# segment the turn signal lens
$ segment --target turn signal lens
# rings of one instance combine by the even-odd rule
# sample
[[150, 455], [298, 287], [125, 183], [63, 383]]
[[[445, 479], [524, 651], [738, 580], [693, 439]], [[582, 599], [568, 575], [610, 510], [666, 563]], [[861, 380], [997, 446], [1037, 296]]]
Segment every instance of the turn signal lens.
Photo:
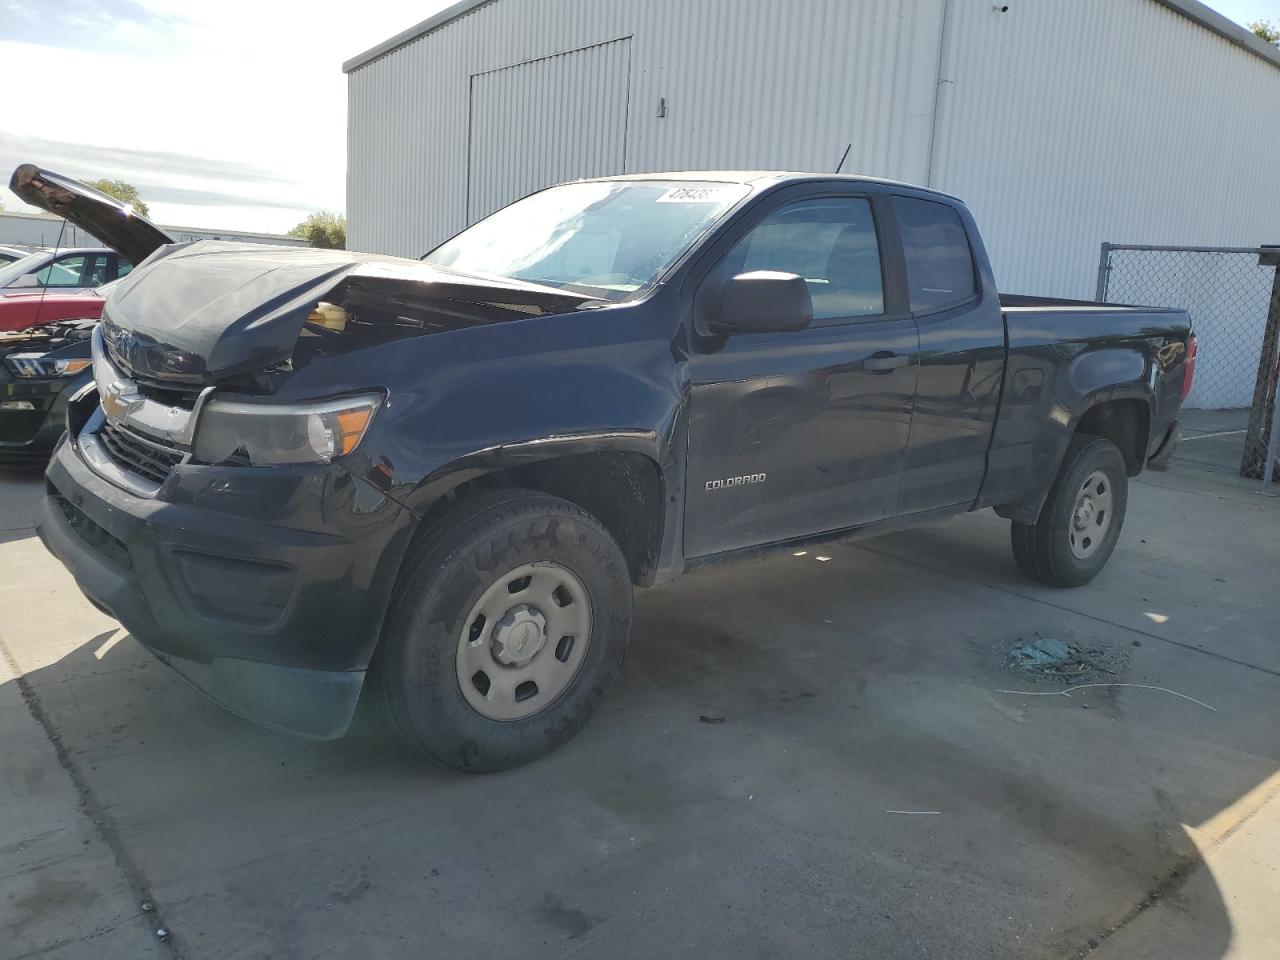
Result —
[[343, 410], [334, 416], [337, 428], [336, 433], [338, 455], [346, 455], [353, 451], [363, 437], [374, 412], [372, 407], [362, 407], [360, 408]]

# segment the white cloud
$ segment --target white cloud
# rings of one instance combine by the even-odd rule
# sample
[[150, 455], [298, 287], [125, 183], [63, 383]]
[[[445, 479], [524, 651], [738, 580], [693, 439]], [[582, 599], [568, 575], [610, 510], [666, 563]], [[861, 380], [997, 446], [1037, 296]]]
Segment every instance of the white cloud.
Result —
[[[76, 177], [112, 176], [135, 182], [145, 199], [151, 186], [153, 220], [186, 225], [284, 231], [300, 219], [300, 209], [343, 209], [345, 193], [346, 80], [341, 62], [439, 10], [448, 0], [387, 0], [359, 3], [229, 0], [204, 4], [175, 0], [66, 0], [58, 5], [0, 0], [0, 63], [26, 93], [6, 91], [0, 123], [0, 165], [9, 169], [23, 161], [42, 163]], [[76, 169], [59, 169], [52, 160], [29, 151], [51, 150]]]

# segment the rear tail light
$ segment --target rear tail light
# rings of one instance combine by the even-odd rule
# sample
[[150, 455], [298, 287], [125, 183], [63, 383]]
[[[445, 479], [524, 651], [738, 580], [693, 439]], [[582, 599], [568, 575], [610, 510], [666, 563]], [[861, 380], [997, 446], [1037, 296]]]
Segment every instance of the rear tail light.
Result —
[[1190, 333], [1187, 352], [1184, 368], [1184, 379], [1181, 391], [1181, 400], [1185, 401], [1192, 388], [1194, 377], [1198, 347], [1196, 334]]

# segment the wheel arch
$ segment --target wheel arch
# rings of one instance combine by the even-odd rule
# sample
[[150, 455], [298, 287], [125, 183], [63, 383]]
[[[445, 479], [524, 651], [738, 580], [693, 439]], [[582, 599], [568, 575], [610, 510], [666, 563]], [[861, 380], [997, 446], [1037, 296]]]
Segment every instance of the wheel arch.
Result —
[[427, 535], [440, 514], [465, 497], [489, 490], [523, 488], [554, 495], [577, 505], [598, 519], [620, 545], [633, 583], [644, 587], [654, 582], [664, 547], [664, 535], [671, 529], [669, 483], [660, 464], [657, 435], [651, 431], [618, 431], [530, 440], [482, 450], [460, 458], [434, 473], [415, 489], [408, 505], [420, 518], [413, 538]]
[[1110, 440], [1121, 450], [1130, 477], [1136, 477], [1143, 468], [1148, 444], [1151, 419], [1151, 404], [1149, 396], [1138, 395], [1098, 399], [1077, 417], [1072, 435], [1085, 434]]
[[1079, 434], [1098, 436], [1116, 443], [1124, 457], [1129, 477], [1137, 477], [1145, 464], [1151, 417], [1151, 395], [1144, 383], [1098, 388], [1083, 398], [1070, 418], [1050, 418], [1060, 429], [1046, 431], [1036, 463], [1042, 464], [1034, 490], [1014, 502], [995, 505], [995, 512], [1003, 518], [1024, 523], [1033, 523], [1037, 519], [1061, 466], [1070, 441]]

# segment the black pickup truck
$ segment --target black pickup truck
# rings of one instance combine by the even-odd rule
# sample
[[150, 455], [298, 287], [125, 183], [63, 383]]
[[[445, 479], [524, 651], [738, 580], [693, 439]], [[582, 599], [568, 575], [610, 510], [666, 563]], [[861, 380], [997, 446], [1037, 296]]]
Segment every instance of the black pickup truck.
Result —
[[[40, 534], [89, 596], [167, 664], [226, 707], [274, 728], [326, 739], [345, 732], [367, 678], [410, 745], [447, 764], [477, 772], [508, 767], [544, 754], [575, 735], [621, 668], [632, 618], [632, 585], [656, 586], [699, 564], [824, 538], [872, 535], [988, 507], [1012, 521], [1013, 556], [1030, 577], [1065, 587], [1087, 583], [1108, 560], [1124, 520], [1129, 477], [1166, 462], [1177, 441], [1176, 417], [1192, 377], [1195, 343], [1186, 312], [998, 295], [975, 221], [960, 200], [921, 188], [859, 177], [765, 173], [678, 173], [573, 182], [535, 193], [467, 229], [418, 261], [354, 253], [207, 242], [160, 245], [111, 294], [92, 346], [96, 389], [71, 404], [68, 433], [52, 458]], [[67, 216], [110, 241], [140, 226], [26, 167], [24, 199]]]

